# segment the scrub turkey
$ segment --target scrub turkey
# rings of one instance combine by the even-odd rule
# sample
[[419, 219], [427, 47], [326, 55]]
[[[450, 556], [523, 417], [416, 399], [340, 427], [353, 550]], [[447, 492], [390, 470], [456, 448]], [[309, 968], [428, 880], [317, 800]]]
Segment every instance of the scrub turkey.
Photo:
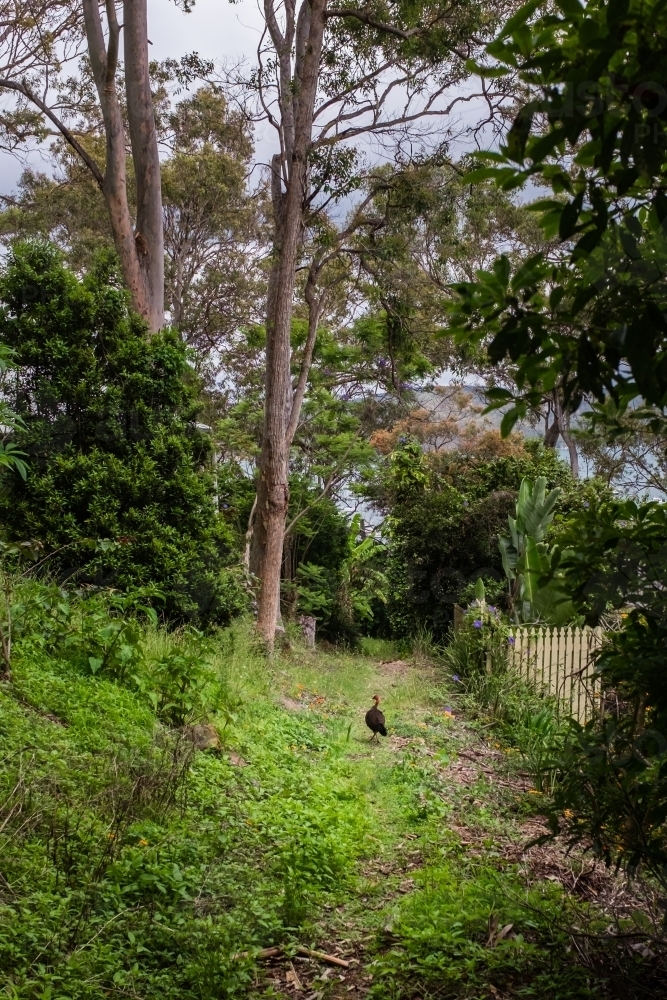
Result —
[[373, 734], [370, 741], [377, 740], [378, 733], [386, 737], [387, 733], [384, 714], [380, 711], [378, 706], [380, 700], [378, 695], [373, 695], [374, 706], [368, 710], [365, 716], [366, 725], [370, 728]]

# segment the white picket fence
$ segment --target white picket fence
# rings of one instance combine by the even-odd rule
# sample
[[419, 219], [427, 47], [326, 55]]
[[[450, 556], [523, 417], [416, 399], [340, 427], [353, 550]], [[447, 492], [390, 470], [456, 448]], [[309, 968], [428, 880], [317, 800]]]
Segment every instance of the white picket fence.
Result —
[[602, 695], [599, 677], [594, 674], [593, 652], [600, 645], [604, 632], [603, 628], [576, 627], [520, 626], [513, 629], [511, 633], [515, 643], [511, 646], [510, 660], [519, 674], [536, 687], [557, 697], [566, 712], [583, 724], [602, 711]]

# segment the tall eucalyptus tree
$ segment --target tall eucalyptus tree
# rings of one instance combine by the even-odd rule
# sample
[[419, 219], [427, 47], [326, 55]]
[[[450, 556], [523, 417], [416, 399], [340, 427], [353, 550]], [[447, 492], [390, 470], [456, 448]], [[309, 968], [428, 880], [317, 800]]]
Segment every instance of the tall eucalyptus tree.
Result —
[[[353, 192], [360, 155], [354, 144], [365, 137], [392, 143], [444, 144], [462, 125], [455, 117], [458, 107], [479, 98], [485, 102], [485, 115], [492, 118], [503, 98], [487, 82], [478, 90], [469, 85], [468, 62], [493, 27], [494, 18], [480, 0], [410, 4], [399, 0], [366, 3], [363, 7], [329, 5], [328, 0], [263, 0], [265, 28], [259, 48], [259, 65], [254, 81], [264, 114], [275, 130], [279, 147], [270, 164], [273, 213], [273, 251], [266, 306], [266, 372], [264, 424], [251, 562], [251, 568], [261, 581], [257, 628], [270, 648], [280, 614], [280, 577], [286, 514], [289, 500], [288, 463], [290, 445], [298, 419], [318, 325], [312, 322], [302, 357], [302, 368], [293, 386], [290, 336], [297, 269], [307, 265], [304, 238], [308, 227], [316, 227], [332, 204]], [[434, 123], [444, 119], [448, 124], [439, 128]]]

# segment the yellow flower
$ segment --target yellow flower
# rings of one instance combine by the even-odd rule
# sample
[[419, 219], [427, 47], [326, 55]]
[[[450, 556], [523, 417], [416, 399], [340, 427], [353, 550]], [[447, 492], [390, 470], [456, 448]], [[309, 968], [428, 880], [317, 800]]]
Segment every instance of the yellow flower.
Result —
[[148, 841], [142, 838], [142, 839], [139, 840], [139, 845], [142, 846], [148, 846]]

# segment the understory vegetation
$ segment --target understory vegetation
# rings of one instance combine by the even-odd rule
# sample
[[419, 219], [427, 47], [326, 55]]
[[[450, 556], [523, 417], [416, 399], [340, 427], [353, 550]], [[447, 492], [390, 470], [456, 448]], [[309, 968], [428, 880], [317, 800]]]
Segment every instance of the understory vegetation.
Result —
[[[138, 600], [123, 604], [28, 581], [16, 584], [12, 678], [0, 687], [1, 818], [0, 957], [6, 995], [18, 998], [273, 996], [291, 988], [290, 969], [321, 996], [344, 996], [352, 989], [372, 996], [470, 997], [547, 995], [554, 998], [659, 997], [665, 985], [664, 955], [645, 962], [641, 948], [660, 912], [650, 887], [628, 889], [586, 854], [524, 847], [546, 831], [540, 819], [549, 785], [536, 742], [554, 733], [556, 714], [527, 691], [502, 685], [502, 706], [491, 690], [465, 686], [451, 678], [452, 653], [445, 664], [421, 652], [400, 661], [386, 641], [367, 639], [360, 654], [318, 653], [294, 644], [268, 667], [246, 622], [207, 638], [191, 630], [165, 632]], [[363, 712], [375, 690], [381, 690], [389, 727], [388, 741], [377, 747], [364, 736]], [[296, 954], [297, 947], [313, 948], [352, 962], [344, 971]], [[286, 960], [255, 958], [263, 948], [284, 947]]]

